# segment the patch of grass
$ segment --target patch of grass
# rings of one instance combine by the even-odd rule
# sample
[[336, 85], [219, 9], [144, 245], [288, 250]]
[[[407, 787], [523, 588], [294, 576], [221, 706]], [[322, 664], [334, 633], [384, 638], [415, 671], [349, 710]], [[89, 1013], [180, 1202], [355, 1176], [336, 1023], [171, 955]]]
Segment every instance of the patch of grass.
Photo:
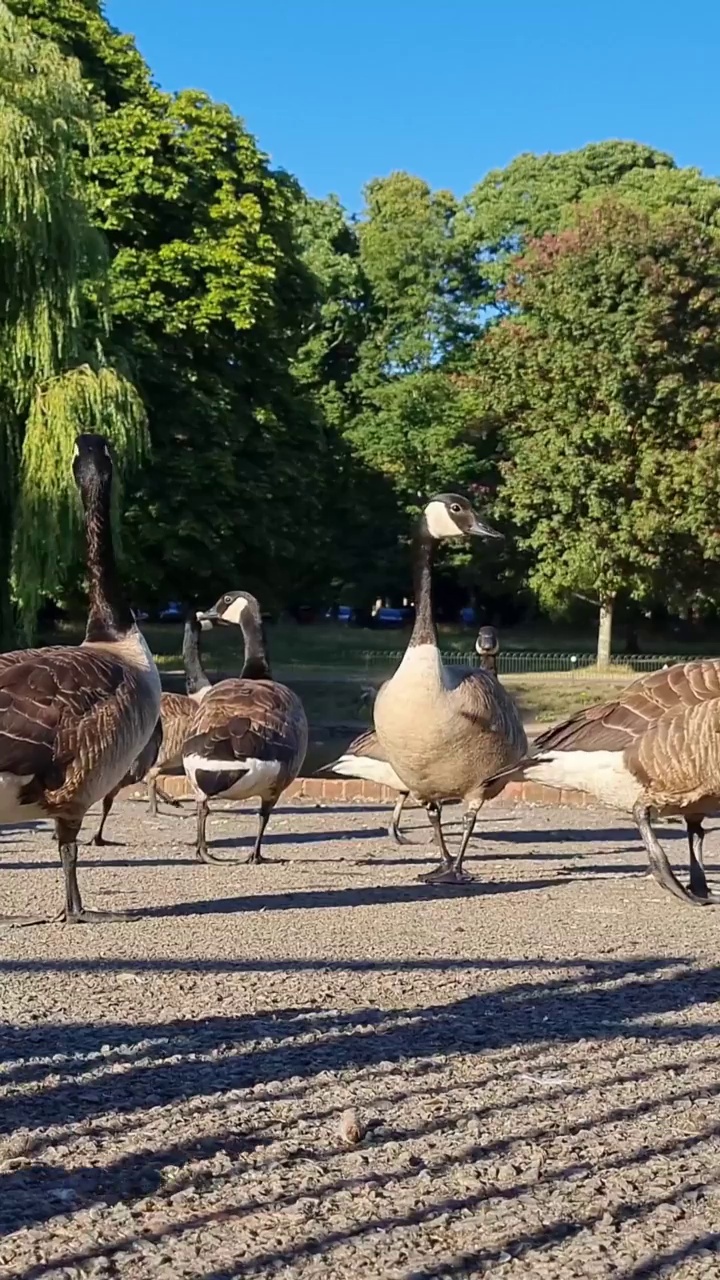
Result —
[[610, 700], [626, 687], [628, 680], [624, 679], [619, 681], [595, 679], [584, 681], [575, 676], [562, 679], [533, 681], [520, 677], [508, 677], [503, 681], [516, 701], [525, 722], [553, 723], [585, 707]]

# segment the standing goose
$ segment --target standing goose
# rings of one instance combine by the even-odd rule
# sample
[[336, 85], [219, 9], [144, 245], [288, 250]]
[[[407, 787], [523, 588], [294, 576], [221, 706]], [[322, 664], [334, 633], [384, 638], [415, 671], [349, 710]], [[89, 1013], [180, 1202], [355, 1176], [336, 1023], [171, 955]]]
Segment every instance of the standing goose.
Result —
[[[416, 617], [409, 644], [398, 670], [379, 692], [374, 711], [375, 727], [383, 753], [409, 789], [426, 808], [444, 865], [422, 878], [432, 883], [462, 883], [470, 878], [461, 869], [478, 811], [486, 797], [484, 780], [524, 756], [528, 743], [517, 708], [492, 672], [444, 667], [432, 612], [432, 566], [435, 544], [440, 540], [471, 536], [494, 538], [502, 536], [477, 517], [467, 499], [454, 494], [441, 494], [429, 500], [420, 519], [413, 544], [413, 558]], [[455, 860], [448, 853], [442, 832], [439, 803], [453, 799], [466, 801], [461, 845]]]
[[[338, 759], [327, 765], [323, 771], [329, 771], [338, 775], [369, 780], [399, 792], [388, 829], [389, 836], [400, 846], [414, 843], [399, 830], [400, 818], [405, 804], [410, 795], [410, 791], [384, 757], [376, 731], [370, 730], [361, 734], [352, 741], [344, 753]], [[480, 628], [474, 647], [480, 658], [481, 667], [496, 674], [499, 642], [495, 628], [488, 626]]]
[[[490, 780], [496, 795], [510, 779], [529, 779], [553, 786], [586, 791], [603, 805], [633, 814], [655, 879], [674, 896], [698, 905], [720, 904], [720, 895], [709, 891], [703, 863], [703, 818], [717, 813], [720, 808], [720, 660], [708, 659], [676, 664], [633, 681], [615, 700], [583, 709], [541, 734], [535, 741], [535, 753]], [[690, 856], [690, 881], [688, 890], [679, 883], [651, 826], [651, 815], [681, 815], [686, 823]]]
[[[54, 818], [65, 884], [65, 905], [53, 919], [73, 923], [128, 919], [127, 914], [84, 910], [77, 881], [77, 836], [88, 808], [112, 791], [147, 744], [159, 718], [161, 688], [158, 671], [117, 581], [111, 526], [112, 461], [106, 440], [88, 434], [77, 437], [73, 471], [85, 512], [89, 590], [89, 611], [85, 639], [80, 646], [45, 648], [7, 656], [0, 674], [0, 825]], [[42, 923], [46, 917], [5, 917], [20, 923]]]
[[164, 793], [158, 783], [157, 779], [182, 768], [182, 750], [200, 703], [211, 688], [211, 683], [203, 668], [200, 653], [200, 633], [203, 628], [211, 629], [212, 623], [200, 623], [195, 609], [188, 611], [185, 623], [183, 642], [183, 659], [186, 681], [186, 694], [163, 693], [161, 700], [161, 714], [163, 735], [162, 744], [157, 757], [145, 777], [148, 793], [148, 813], [154, 816], [158, 813], [157, 798], [159, 792], [161, 799], [179, 808], [179, 802]]
[[257, 840], [247, 862], [254, 863], [266, 861], [260, 849], [270, 813], [281, 795], [298, 774], [306, 755], [309, 725], [301, 701], [293, 691], [272, 680], [265, 645], [259, 602], [247, 592], [236, 591], [225, 594], [213, 608], [197, 617], [214, 625], [240, 625], [245, 641], [245, 661], [240, 678], [221, 681], [208, 692], [197, 711], [182, 754], [185, 771], [198, 799], [196, 856], [203, 862], [221, 861], [209, 852], [205, 836], [209, 800], [217, 798], [241, 800], [256, 796], [261, 800]]

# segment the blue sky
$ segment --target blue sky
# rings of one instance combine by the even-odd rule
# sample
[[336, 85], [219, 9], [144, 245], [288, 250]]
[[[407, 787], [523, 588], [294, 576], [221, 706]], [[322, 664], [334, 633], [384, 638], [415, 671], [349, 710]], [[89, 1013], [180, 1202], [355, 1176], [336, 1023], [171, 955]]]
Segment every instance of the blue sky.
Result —
[[480, 0], [360, 0], [106, 0], [106, 14], [119, 29], [133, 33], [159, 84], [165, 89], [200, 88], [233, 106], [277, 165], [292, 171], [314, 196], [335, 192], [350, 209], [360, 209], [362, 187], [368, 179], [403, 168], [461, 196], [490, 169], [507, 164], [518, 152], [572, 149], [602, 138], [631, 138], [673, 153], [678, 162], [720, 176], [720, 0], [608, 0], [517, 0], [510, 4]]

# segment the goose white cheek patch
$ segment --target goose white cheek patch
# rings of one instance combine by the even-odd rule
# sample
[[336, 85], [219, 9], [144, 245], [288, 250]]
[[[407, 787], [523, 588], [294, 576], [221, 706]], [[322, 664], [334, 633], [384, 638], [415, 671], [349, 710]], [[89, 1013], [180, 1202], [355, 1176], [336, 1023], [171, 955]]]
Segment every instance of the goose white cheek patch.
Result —
[[225, 620], [235, 624], [240, 624], [243, 612], [248, 608], [248, 601], [243, 597], [237, 597], [231, 604], [224, 613]]
[[429, 533], [434, 538], [462, 537], [462, 532], [451, 517], [444, 503], [437, 501], [432, 501], [425, 508], [425, 519]]

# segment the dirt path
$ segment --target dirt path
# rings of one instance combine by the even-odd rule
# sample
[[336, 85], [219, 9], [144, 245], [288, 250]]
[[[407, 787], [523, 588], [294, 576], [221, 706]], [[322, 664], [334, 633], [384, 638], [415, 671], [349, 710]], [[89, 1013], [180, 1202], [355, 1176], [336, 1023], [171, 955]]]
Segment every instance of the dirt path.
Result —
[[[599, 813], [540, 809], [489, 813], [470, 866], [483, 881], [469, 890], [430, 889], [416, 881], [426, 849], [394, 850], [384, 837], [385, 812], [374, 808], [287, 808], [272, 821], [268, 850], [288, 864], [207, 868], [192, 862], [192, 815], [149, 817], [128, 801], [112, 817], [107, 833], [128, 839], [127, 847], [89, 851], [80, 879], [88, 905], [137, 907], [142, 916], [130, 925], [1, 931], [0, 1154], [0, 1275], [28, 1280], [86, 1276], [210, 1280], [270, 1276], [286, 1280], [454, 1280], [490, 1273], [494, 1280], [714, 1277], [720, 1275], [720, 911], [684, 908], [643, 877], [638, 842], [628, 823]], [[0, 870], [3, 910], [52, 907], [61, 886], [48, 833], [3, 831]], [[245, 856], [255, 825], [250, 815], [222, 813], [211, 824], [215, 847], [229, 857]], [[347, 1147], [339, 1136], [340, 1114], [350, 1106], [370, 1129], [361, 1145]], [[683, 831], [675, 825], [665, 832], [675, 861], [685, 862]], [[718, 835], [711, 835], [707, 861], [718, 876]]]

